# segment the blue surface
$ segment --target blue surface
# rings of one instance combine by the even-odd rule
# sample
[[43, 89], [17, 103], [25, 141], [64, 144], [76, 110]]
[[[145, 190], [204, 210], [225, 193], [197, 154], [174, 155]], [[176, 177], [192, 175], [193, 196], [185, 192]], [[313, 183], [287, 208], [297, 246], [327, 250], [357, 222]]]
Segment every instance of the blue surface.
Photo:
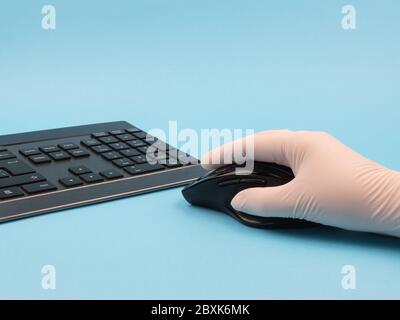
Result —
[[[168, 128], [168, 120], [177, 120], [179, 128], [253, 128], [257, 130], [278, 128], [327, 130], [362, 154], [394, 169], [400, 170], [398, 122], [400, 97], [399, 1], [351, 1], [357, 10], [357, 31], [344, 31], [340, 26], [342, 1], [238, 1], [187, 0], [97, 1], [50, 1], [57, 9], [57, 30], [44, 32], [40, 27], [42, 1], [19, 1], [1, 1], [0, 8], [0, 107], [2, 111], [0, 134], [124, 119], [144, 128]], [[179, 188], [0, 225], [0, 298], [331, 298], [400, 298], [400, 240], [379, 236], [322, 228], [306, 230], [274, 231], [256, 230], [242, 226], [228, 217], [211, 211], [190, 207], [182, 200]], [[57, 272], [57, 290], [41, 289], [41, 267], [47, 264], [55, 265]], [[357, 272], [357, 290], [341, 289], [341, 267], [347, 264], [355, 265]]]

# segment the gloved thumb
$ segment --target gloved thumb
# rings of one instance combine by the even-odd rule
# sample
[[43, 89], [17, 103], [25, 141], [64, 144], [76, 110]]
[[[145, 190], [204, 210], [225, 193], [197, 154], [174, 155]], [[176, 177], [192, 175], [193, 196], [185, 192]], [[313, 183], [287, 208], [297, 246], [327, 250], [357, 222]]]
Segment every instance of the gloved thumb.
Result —
[[296, 203], [296, 194], [294, 186], [296, 184], [292, 181], [284, 185], [273, 187], [262, 187], [246, 189], [240, 192], [232, 199], [231, 204], [233, 208], [239, 211], [253, 215], [267, 217], [271, 217], [294, 218]]

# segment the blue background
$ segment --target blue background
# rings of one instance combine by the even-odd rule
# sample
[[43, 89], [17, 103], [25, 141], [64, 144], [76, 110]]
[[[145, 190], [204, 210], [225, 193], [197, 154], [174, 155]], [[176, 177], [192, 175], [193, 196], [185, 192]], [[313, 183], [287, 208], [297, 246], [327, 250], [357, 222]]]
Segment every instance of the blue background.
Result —
[[[398, 126], [399, 122], [400, 80], [399, 1], [350, 1], [357, 9], [357, 30], [345, 31], [341, 27], [343, 1], [170, 0], [114, 1], [13, 1], [0, 2], [0, 107], [2, 112], [0, 134], [116, 120], [126, 120], [145, 129], [158, 128], [168, 129], [168, 120], [177, 120], [179, 128], [253, 128], [257, 130], [284, 128], [328, 131], [362, 154], [394, 169], [400, 169]], [[381, 236], [348, 232], [326, 228], [308, 230], [270, 231], [247, 228], [223, 214], [187, 206], [177, 189], [32, 218], [0, 225], [0, 298], [256, 298], [400, 298], [400, 263], [399, 240]], [[41, 28], [41, 7], [46, 4], [55, 5], [57, 12], [57, 30], [48, 32]], [[357, 290], [341, 289], [341, 267], [346, 264], [355, 265], [357, 272]], [[57, 271], [57, 290], [41, 289], [41, 266], [53, 264]]]

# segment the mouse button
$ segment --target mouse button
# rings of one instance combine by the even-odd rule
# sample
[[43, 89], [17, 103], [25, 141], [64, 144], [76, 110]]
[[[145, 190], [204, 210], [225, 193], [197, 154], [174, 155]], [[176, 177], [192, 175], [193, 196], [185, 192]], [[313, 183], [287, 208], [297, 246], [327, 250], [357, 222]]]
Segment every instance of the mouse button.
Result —
[[242, 178], [238, 181], [241, 183], [256, 184], [258, 184], [267, 185], [267, 181], [263, 179], [257, 178]]
[[269, 180], [270, 179], [276, 180], [280, 181], [285, 180], [289, 181], [293, 179], [294, 178], [293, 176], [288, 174], [289, 173], [282, 172], [278, 172], [270, 170], [271, 171], [258, 172], [257, 175]]
[[269, 228], [288, 227], [293, 225], [294, 224], [298, 224], [298, 221], [294, 220], [295, 219], [281, 218], [268, 217], [256, 216], [237, 211], [236, 212], [236, 217], [240, 220], [245, 224], [254, 227], [265, 228]]
[[299, 219], [286, 218], [276, 217], [265, 217], [252, 215], [235, 210], [231, 211], [235, 217], [243, 223], [250, 226], [254, 227], [263, 228], [306, 228], [319, 226], [319, 224], [305, 220]]
[[280, 175], [270, 172], [266, 173], [264, 173], [264, 175], [269, 177], [272, 178], [281, 179], [283, 178], [281, 173], [281, 175]]
[[261, 174], [273, 174], [281, 176], [281, 175], [290, 176], [288, 177], [293, 176], [293, 172], [292, 172], [291, 168], [281, 165], [279, 165], [275, 163], [262, 163], [258, 162], [255, 166], [255, 170], [254, 171]]
[[290, 170], [292, 169], [284, 170], [280, 168], [271, 168], [273, 169], [268, 172], [269, 175], [279, 178], [284, 178], [282, 177], [289, 179], [293, 179], [294, 177], [293, 172]]
[[218, 186], [225, 186], [232, 185], [240, 183], [240, 179], [232, 179], [228, 180], [225, 180], [217, 183]]
[[234, 209], [229, 205], [227, 209], [229, 214], [244, 224], [253, 227], [269, 227], [270, 225], [266, 219], [261, 217], [257, 216], [250, 215], [236, 210]]

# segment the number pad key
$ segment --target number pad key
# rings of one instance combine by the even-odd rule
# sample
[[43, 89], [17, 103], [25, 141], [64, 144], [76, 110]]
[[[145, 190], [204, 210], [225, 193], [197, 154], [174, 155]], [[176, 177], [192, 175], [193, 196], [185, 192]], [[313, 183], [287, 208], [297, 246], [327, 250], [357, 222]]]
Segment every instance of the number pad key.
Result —
[[120, 135], [125, 133], [125, 130], [115, 130], [108, 132], [113, 135]]
[[117, 138], [122, 141], [128, 141], [133, 140], [136, 138], [132, 135], [130, 134], [120, 134], [122, 135], [117, 135]]
[[138, 150], [134, 149], [128, 149], [124, 150], [121, 150], [120, 153], [126, 157], [131, 157], [139, 155], [141, 155], [141, 154]]
[[126, 158], [121, 158], [123, 159], [117, 159], [112, 161], [115, 165], [121, 168], [124, 167], [131, 165], [135, 164], [134, 163], [134, 162]]
[[98, 139], [103, 143], [108, 144], [115, 143], [119, 142], [119, 140], [112, 136], [105, 136], [107, 137], [102, 137]]
[[135, 156], [131, 158], [135, 163], [142, 164], [147, 162], [146, 157], [147, 156], [141, 155], [137, 155], [139, 156]]
[[133, 140], [125, 142], [132, 147], [135, 148], [139, 147], [144, 146], [147, 144], [142, 141], [142, 140], [135, 139]]
[[113, 160], [117, 159], [122, 158], [122, 155], [117, 152], [111, 151], [113, 152], [108, 152], [100, 154], [107, 160]]
[[147, 133], [142, 131], [134, 133], [133, 133], [135, 137], [137, 137], [139, 139], [145, 139], [147, 135]]
[[157, 164], [153, 165], [149, 164], [140, 164], [138, 165], [137, 165], [126, 167], [123, 169], [127, 172], [132, 175], [134, 175], [148, 172], [160, 170], [164, 169], [165, 168], [161, 165]]
[[129, 146], [126, 144], [122, 142], [117, 142], [119, 143], [114, 143], [109, 145], [111, 148], [117, 151], [127, 149], [129, 149]]

